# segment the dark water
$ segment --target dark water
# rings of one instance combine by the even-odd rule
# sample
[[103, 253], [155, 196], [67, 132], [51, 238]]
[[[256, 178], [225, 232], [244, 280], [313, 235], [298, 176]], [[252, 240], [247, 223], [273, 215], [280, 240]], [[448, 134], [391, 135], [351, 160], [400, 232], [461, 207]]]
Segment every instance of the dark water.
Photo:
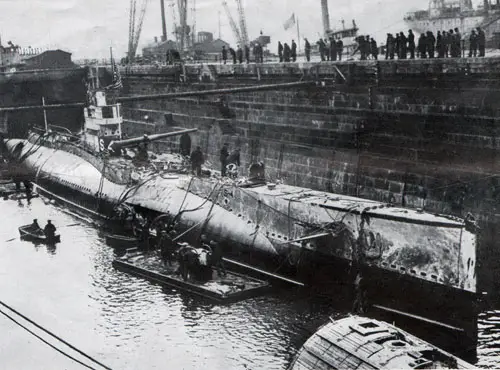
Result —
[[[34, 199], [29, 206], [25, 201], [1, 201], [0, 240], [0, 299], [114, 369], [282, 369], [288, 366], [296, 352], [317, 327], [325, 322], [330, 315], [341, 315], [335, 310], [336, 302], [323, 299], [311, 299], [293, 291], [276, 293], [227, 306], [217, 305], [164, 288], [114, 270], [112, 266], [113, 250], [105, 245], [96, 228], [39, 199]], [[77, 369], [82, 368], [48, 347], [9, 321], [0, 315], [0, 347], [1, 369]], [[479, 366], [487, 368], [500, 367], [500, 312], [491, 311], [480, 317]], [[43, 225], [49, 217], [59, 228], [63, 242], [54, 250], [17, 240], [5, 242], [18, 236], [17, 226], [31, 222], [34, 217]]]

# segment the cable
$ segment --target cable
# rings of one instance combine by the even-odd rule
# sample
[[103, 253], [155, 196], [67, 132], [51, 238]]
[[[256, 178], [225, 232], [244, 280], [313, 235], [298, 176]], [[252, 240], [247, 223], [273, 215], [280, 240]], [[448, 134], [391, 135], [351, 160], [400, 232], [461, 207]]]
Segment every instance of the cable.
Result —
[[108, 370], [112, 370], [109, 367], [101, 363], [85, 353], [64, 340], [41, 326], [35, 322], [14, 309], [8, 305], [1, 301], [0, 300], [0, 305], [4, 306], [5, 307], [33, 325], [51, 336], [63, 343], [83, 356], [87, 358], [97, 364]]
[[90, 366], [86, 364], [66, 353], [50, 343], [17, 321], [1, 310], [0, 309], [0, 314], [4, 315], [6, 317], [31, 334], [58, 352], [76, 362], [87, 368], [91, 369], [95, 369]]

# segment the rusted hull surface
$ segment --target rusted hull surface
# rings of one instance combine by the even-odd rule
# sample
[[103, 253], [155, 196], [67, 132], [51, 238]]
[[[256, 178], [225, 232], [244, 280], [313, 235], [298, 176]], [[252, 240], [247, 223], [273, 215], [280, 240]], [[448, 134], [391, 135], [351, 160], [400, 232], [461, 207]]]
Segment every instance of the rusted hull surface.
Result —
[[[469, 291], [476, 292], [476, 234], [468, 229], [462, 220], [446, 218], [412, 210], [391, 207], [390, 205], [285, 185], [278, 185], [273, 191], [264, 186], [246, 189], [228, 184], [221, 193], [218, 199], [222, 206], [239, 217], [250, 221], [264, 233], [283, 254], [289, 253], [290, 249], [286, 241], [296, 239], [312, 231], [325, 230], [331, 227], [344, 230], [338, 235], [336, 243], [330, 239], [309, 243], [306, 247], [315, 250], [324, 255], [330, 255], [347, 260], [351, 260], [362, 254], [366, 264], [431, 282]], [[184, 186], [192, 191], [204, 195], [211, 191], [213, 184], [198, 179]]]

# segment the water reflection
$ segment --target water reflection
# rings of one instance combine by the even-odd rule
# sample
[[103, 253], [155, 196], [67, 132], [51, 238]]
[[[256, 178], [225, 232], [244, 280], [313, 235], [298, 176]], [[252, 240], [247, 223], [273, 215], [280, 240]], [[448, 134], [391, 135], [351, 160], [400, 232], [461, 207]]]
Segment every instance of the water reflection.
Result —
[[[10, 279], [0, 279], [2, 299], [13, 302], [27, 314], [97, 357], [114, 368], [166, 368], [199, 369], [282, 369], [289, 365], [298, 350], [309, 336], [328, 320], [342, 317], [350, 305], [330, 298], [311, 297], [307, 291], [283, 290], [245, 301], [226, 305], [215, 304], [203, 298], [186, 294], [175, 289], [157, 285], [114, 269], [111, 263], [119, 252], [105, 245], [103, 235], [91, 226], [82, 224], [63, 230], [62, 243], [58, 247], [37, 245], [32, 248], [17, 239], [11, 243], [0, 243], [0, 272]], [[1, 205], [8, 222], [0, 223], [0, 234], [5, 241], [17, 234], [17, 227], [36, 218], [51, 218], [59, 225], [75, 224], [75, 219], [36, 197], [27, 208], [22, 201], [9, 201]], [[487, 368], [500, 367], [500, 311], [493, 310], [480, 315], [479, 326], [478, 365]], [[4, 368], [19, 368], [18, 364], [6, 363]], [[47, 253], [38, 253], [43, 248]]]

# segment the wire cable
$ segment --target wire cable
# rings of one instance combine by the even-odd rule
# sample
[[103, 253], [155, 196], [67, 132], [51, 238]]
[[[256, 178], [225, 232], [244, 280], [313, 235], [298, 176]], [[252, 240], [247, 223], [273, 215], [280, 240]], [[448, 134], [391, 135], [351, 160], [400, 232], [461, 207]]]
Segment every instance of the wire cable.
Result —
[[[111, 368], [103, 364], [72, 345], [48, 330], [38, 324], [32, 320], [22, 314], [2, 301], [0, 301], [0, 304], [16, 314], [36, 327], [58, 340], [88, 359], [97, 364], [108, 370], [111, 370]], [[4, 315], [6, 314], [2, 312]]]
[[13, 318], [6, 313], [1, 310], [0, 309], [0, 313], [31, 334], [52, 348], [66, 357], [76, 362], [85, 367], [90, 369], [94, 369], [94, 368], [84, 363], [72, 356], [63, 351], [47, 341], [29, 329]]

